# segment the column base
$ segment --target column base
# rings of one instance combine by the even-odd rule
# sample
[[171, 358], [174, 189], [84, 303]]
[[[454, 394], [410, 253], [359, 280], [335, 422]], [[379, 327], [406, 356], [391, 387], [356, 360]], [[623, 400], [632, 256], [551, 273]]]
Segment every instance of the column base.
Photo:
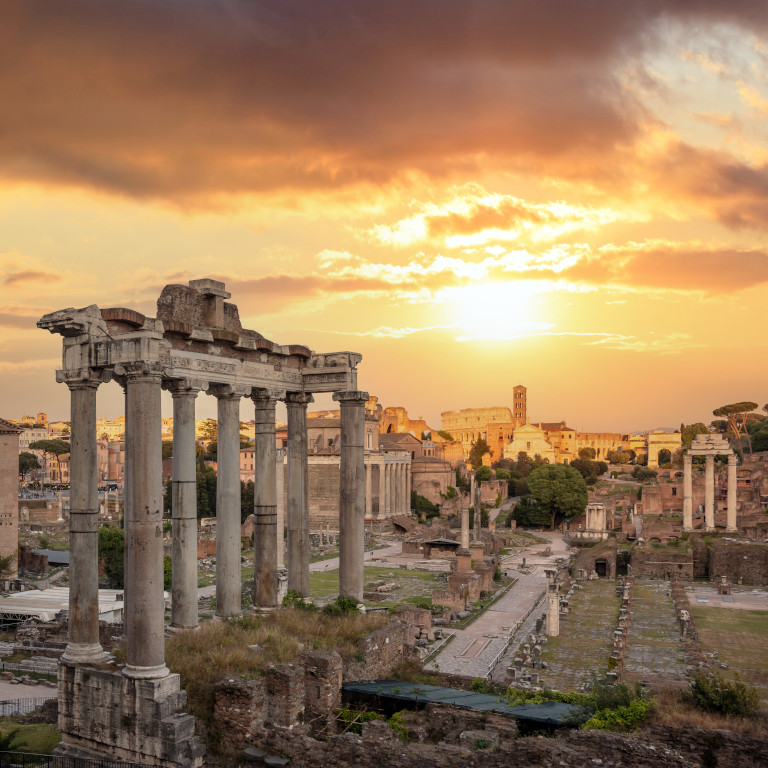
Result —
[[735, 527], [726, 527], [725, 531], [729, 533], [738, 533], [739, 531], [739, 529]]
[[144, 666], [126, 665], [121, 671], [124, 676], [134, 679], [159, 679], [167, 677], [171, 672], [165, 664], [153, 666]]
[[200, 624], [190, 625], [176, 625], [172, 624], [166, 629], [172, 634], [176, 634], [189, 631], [196, 631], [200, 629]]
[[107, 657], [107, 653], [104, 651], [99, 643], [91, 644], [68, 643], [64, 653], [61, 658], [62, 662], [69, 665], [86, 664], [101, 664]]

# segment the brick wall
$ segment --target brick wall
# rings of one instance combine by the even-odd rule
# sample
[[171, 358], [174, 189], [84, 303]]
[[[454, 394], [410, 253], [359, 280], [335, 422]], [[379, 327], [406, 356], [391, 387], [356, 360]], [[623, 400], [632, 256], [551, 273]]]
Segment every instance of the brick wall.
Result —
[[727, 544], [718, 542], [713, 545], [710, 551], [709, 568], [709, 578], [714, 579], [724, 575], [732, 582], [738, 583], [740, 578], [743, 584], [762, 585], [768, 584], [768, 546], [755, 544], [743, 545]]
[[[18, 470], [19, 438], [18, 434], [0, 434], [0, 556], [17, 555], [18, 549]], [[10, 575], [13, 579], [17, 574], [17, 563], [15, 558]]]

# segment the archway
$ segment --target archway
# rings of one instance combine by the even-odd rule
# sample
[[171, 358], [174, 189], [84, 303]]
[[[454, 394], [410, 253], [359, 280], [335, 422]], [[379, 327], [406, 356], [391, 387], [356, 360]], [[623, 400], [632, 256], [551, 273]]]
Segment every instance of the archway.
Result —
[[599, 577], [604, 578], [607, 576], [607, 561], [604, 559], [600, 559], [595, 561], [595, 571]]
[[671, 463], [672, 457], [671, 451], [668, 449], [661, 449], [658, 454], [658, 462], [659, 466], [666, 464]]

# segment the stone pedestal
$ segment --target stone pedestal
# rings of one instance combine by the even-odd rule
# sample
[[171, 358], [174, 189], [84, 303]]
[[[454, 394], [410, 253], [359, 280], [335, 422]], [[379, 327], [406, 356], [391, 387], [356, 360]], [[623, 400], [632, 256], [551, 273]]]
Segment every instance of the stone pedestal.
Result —
[[95, 759], [113, 762], [121, 761], [164, 766], [171, 768], [197, 768], [203, 764], [204, 746], [195, 734], [195, 718], [189, 714], [180, 714], [186, 705], [186, 693], [180, 688], [179, 675], [170, 674], [161, 679], [134, 679], [112, 671], [62, 665], [59, 669], [58, 710], [58, 726], [62, 733], [62, 740], [55, 753], [69, 757]]
[[368, 392], [355, 391], [334, 394], [332, 398], [340, 403], [341, 417], [340, 498], [340, 571], [340, 596], [362, 602], [364, 579], [364, 537], [365, 491], [364, 442], [365, 432], [365, 404], [368, 399]]

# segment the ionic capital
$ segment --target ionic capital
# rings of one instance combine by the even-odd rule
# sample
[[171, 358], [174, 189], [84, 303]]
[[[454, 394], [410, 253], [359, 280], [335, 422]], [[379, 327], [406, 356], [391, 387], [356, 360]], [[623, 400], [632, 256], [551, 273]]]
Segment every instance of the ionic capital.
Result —
[[78, 368], [80, 369], [57, 370], [56, 375], [57, 383], [66, 383], [70, 390], [86, 388], [97, 388], [101, 383], [105, 383], [110, 381], [112, 377], [112, 371], [107, 369]]
[[341, 403], [358, 402], [365, 404], [369, 398], [369, 392], [354, 390], [356, 391], [334, 392], [332, 396], [333, 400]]
[[275, 388], [254, 388], [251, 394], [251, 398], [257, 409], [262, 409], [273, 410], [278, 400], [286, 399], [286, 390]]
[[299, 392], [288, 392], [285, 397], [285, 401], [287, 405], [301, 405], [305, 406], [314, 401], [313, 395], [309, 393]]
[[243, 385], [223, 384], [212, 384], [208, 389], [208, 393], [213, 395], [218, 399], [238, 399], [250, 395], [252, 387]]
[[209, 389], [210, 384], [207, 380], [184, 377], [180, 379], [168, 379], [163, 382], [163, 389], [170, 392], [174, 398], [179, 397], [196, 397], [200, 391], [205, 391]]

